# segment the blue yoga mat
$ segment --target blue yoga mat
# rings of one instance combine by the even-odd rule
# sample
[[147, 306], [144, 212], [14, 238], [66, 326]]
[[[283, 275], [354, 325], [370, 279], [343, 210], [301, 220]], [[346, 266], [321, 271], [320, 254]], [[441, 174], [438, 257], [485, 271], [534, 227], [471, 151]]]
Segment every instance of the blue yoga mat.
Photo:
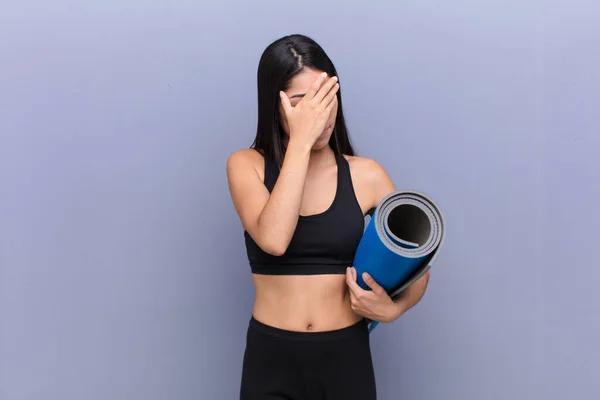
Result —
[[[364, 272], [368, 273], [394, 298], [427, 272], [437, 257], [445, 239], [445, 226], [443, 216], [437, 205], [426, 195], [417, 191], [404, 190], [391, 193], [380, 201], [366, 227], [356, 252], [353, 266], [357, 272], [357, 282], [364, 290], [371, 290], [361, 277]], [[378, 321], [373, 321], [370, 328], [372, 332]]]

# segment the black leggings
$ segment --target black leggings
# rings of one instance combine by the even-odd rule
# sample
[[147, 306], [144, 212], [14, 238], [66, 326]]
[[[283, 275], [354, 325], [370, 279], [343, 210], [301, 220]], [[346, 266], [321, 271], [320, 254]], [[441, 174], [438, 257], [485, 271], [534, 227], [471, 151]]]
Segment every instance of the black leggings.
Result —
[[306, 399], [315, 400], [376, 400], [376, 390], [367, 323], [363, 320], [349, 327], [325, 332], [293, 332], [269, 326], [251, 318], [247, 334], [246, 350], [244, 355], [240, 396], [240, 400], [302, 400]]

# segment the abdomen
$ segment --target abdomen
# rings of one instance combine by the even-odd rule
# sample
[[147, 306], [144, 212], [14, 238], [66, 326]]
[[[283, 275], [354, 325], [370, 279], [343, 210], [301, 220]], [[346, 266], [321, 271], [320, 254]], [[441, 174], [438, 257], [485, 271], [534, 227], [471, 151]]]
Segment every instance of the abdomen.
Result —
[[265, 324], [292, 331], [323, 331], [339, 329], [355, 323], [362, 318], [350, 309], [350, 299], [344, 275], [338, 274], [330, 275], [253, 275], [256, 291], [256, 297], [253, 312], [254, 317]]

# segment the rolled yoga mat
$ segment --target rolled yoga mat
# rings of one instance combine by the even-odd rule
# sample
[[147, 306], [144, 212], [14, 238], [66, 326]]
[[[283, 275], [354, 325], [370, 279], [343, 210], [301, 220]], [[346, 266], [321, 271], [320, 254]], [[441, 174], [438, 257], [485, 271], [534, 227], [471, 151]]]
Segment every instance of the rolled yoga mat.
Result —
[[[353, 265], [357, 272], [357, 282], [364, 290], [371, 290], [361, 277], [365, 271], [394, 298], [427, 272], [437, 257], [445, 239], [445, 225], [442, 213], [438, 207], [427, 195], [414, 191], [404, 190], [391, 193], [382, 199], [372, 214], [356, 251]], [[373, 321], [370, 330], [375, 328], [377, 321]]]

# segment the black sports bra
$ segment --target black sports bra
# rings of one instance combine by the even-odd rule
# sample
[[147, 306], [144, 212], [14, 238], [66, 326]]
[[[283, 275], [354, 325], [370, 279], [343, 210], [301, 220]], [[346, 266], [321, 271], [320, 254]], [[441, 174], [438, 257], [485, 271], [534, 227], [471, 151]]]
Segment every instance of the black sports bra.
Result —
[[[330, 207], [322, 213], [306, 216], [300, 216], [294, 233], [286, 252], [280, 256], [274, 256], [263, 251], [246, 231], [244, 232], [247, 254], [252, 274], [281, 275], [345, 274], [347, 267], [352, 265], [356, 249], [364, 232], [364, 216], [355, 194], [351, 178], [348, 161], [340, 154], [336, 159], [338, 169], [336, 194]], [[265, 164], [264, 183], [268, 190], [272, 191], [279, 174], [279, 169], [273, 161], [266, 159]]]

